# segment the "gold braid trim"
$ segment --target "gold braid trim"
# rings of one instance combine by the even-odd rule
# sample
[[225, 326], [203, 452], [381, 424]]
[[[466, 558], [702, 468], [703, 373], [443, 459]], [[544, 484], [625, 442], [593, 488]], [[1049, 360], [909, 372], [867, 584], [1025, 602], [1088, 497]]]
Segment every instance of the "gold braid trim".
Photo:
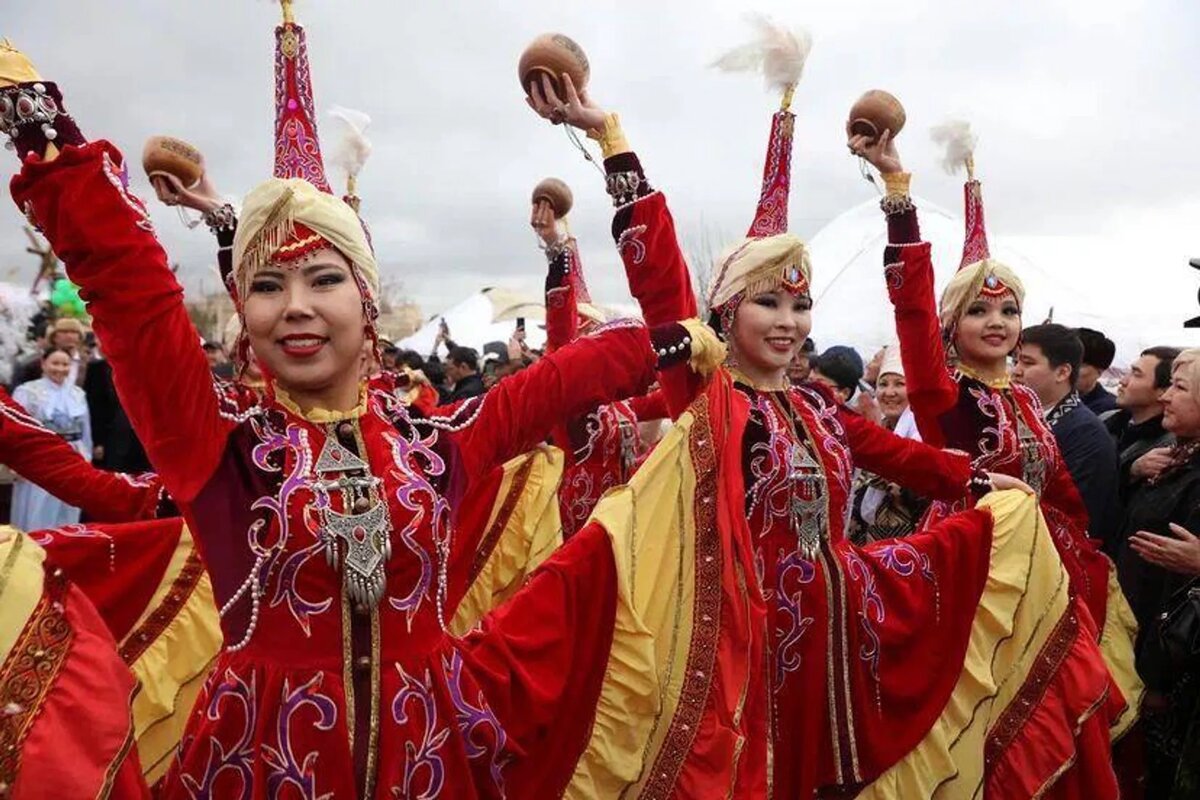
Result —
[[292, 202], [294, 191], [289, 187], [284, 190], [273, 204], [263, 225], [246, 247], [241, 263], [235, 266], [238, 295], [243, 299], [248, 295], [250, 279], [269, 262], [275, 253], [287, 242], [295, 236], [295, 220]]

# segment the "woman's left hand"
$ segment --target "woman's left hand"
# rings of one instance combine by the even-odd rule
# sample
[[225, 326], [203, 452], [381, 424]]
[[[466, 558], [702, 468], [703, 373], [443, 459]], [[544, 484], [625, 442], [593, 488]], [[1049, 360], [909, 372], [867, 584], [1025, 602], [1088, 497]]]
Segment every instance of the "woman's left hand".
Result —
[[606, 112], [593, 102], [586, 91], [577, 92], [569, 74], [563, 73], [561, 83], [566, 96], [560, 98], [548, 76], [543, 76], [541, 84], [533, 83], [526, 98], [528, 105], [539, 115], [555, 124], [565, 123], [585, 131], [602, 130], [605, 124]]
[[903, 172], [903, 168], [898, 151], [892, 139], [891, 131], [887, 130], [877, 137], [873, 137], [862, 135], [850, 135], [847, 145], [851, 153], [864, 159], [883, 174], [898, 173]]
[[1182, 526], [1171, 522], [1168, 526], [1175, 537], [1162, 536], [1145, 531], [1139, 531], [1130, 537], [1129, 544], [1144, 560], [1174, 572], [1187, 575], [1200, 575], [1200, 538]]
[[1016, 489], [1030, 495], [1034, 494], [1033, 489], [1027, 484], [1019, 479], [1007, 474], [989, 472], [987, 474], [992, 486], [992, 491], [1002, 491], [1012, 489]]

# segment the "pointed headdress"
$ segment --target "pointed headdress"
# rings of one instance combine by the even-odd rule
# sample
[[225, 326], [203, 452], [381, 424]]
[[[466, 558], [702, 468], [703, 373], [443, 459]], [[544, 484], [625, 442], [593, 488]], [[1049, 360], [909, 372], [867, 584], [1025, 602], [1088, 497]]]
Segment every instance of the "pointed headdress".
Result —
[[811, 48], [811, 38], [806, 31], [783, 28], [764, 16], [754, 15], [748, 19], [755, 30], [755, 37], [749, 42], [725, 54], [713, 64], [724, 71], [755, 71], [764, 74], [769, 88], [783, 93], [781, 105], [773, 116], [764, 167], [761, 193], [754, 219], [745, 237], [727, 248], [713, 266], [713, 277], [705, 295], [709, 309], [722, 315], [733, 310], [743, 297], [782, 287], [796, 293], [808, 293], [811, 276], [811, 267], [806, 246], [798, 237], [787, 232], [791, 158], [795, 115], [790, 111], [793, 95]]
[[[245, 199], [233, 247], [233, 289], [237, 298], [245, 298], [254, 274], [270, 262], [293, 261], [330, 245], [348, 259], [364, 300], [364, 306], [372, 323], [377, 315], [376, 304], [379, 288], [378, 268], [367, 233], [350, 201], [354, 199], [352, 180], [346, 200], [334, 195], [327, 178], [317, 126], [305, 30], [294, 21], [290, 0], [281, 0], [284, 21], [275, 29], [275, 92], [274, 177], [253, 189]], [[347, 170], [351, 179], [358, 173]]]
[[940, 308], [940, 315], [943, 328], [951, 329], [963, 315], [968, 307], [981, 295], [1002, 296], [1011, 292], [1020, 306], [1024, 306], [1024, 285], [1010, 267], [991, 258], [986, 231], [981, 184], [975, 177], [974, 154], [977, 138], [972, 132], [968, 122], [961, 120], [949, 120], [931, 130], [933, 140], [945, 148], [943, 166], [951, 175], [961, 168], [966, 169], [967, 179], [964, 185], [964, 219], [965, 229], [963, 251], [958, 270], [943, 292]]

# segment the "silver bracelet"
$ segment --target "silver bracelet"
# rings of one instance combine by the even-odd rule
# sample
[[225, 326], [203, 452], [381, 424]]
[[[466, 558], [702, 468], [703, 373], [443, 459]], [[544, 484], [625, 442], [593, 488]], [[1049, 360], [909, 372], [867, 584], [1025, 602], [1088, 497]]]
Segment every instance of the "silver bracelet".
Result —
[[225, 203], [207, 212], [203, 216], [203, 220], [210, 230], [215, 234], [224, 231], [233, 231], [236, 227], [237, 219], [233, 208], [231, 204]]

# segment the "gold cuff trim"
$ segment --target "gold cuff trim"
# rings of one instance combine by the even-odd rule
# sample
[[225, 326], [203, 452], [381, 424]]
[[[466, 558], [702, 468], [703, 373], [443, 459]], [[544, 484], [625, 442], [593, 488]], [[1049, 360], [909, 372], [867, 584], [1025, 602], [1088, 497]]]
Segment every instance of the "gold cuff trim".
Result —
[[606, 159], [632, 150], [625, 136], [621, 126], [619, 115], [615, 113], [610, 113], [606, 115], [603, 129], [594, 129], [587, 132], [588, 137], [598, 142], [601, 148], [602, 156]]

